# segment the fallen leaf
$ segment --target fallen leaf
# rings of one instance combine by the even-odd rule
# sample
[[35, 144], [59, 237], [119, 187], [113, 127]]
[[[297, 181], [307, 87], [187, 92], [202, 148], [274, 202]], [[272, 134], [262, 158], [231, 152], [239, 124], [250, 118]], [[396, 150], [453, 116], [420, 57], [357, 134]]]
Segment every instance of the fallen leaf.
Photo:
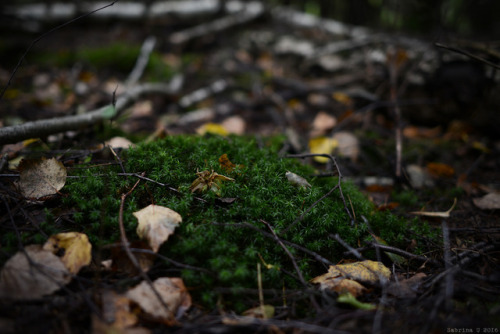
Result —
[[391, 282], [387, 287], [387, 293], [388, 293], [398, 298], [415, 298], [417, 295], [417, 291], [423, 282], [427, 275], [423, 273], [418, 273], [413, 276], [407, 279], [400, 280], [396, 282]]
[[312, 124], [311, 137], [317, 137], [323, 135], [327, 131], [333, 128], [337, 123], [337, 119], [334, 117], [323, 111], [320, 111], [315, 117]]
[[312, 186], [308, 183], [306, 179], [294, 173], [287, 171], [285, 174], [290, 184], [291, 184], [297, 187], [305, 189], [307, 188], [311, 188]]
[[167, 310], [160, 300], [159, 300], [150, 285], [144, 281], [126, 293], [127, 298], [138, 304], [143, 311], [150, 316], [166, 323], [171, 324], [175, 323], [175, 318], [179, 318], [191, 307], [191, 298], [181, 278], [159, 278], [153, 282], [153, 287], [161, 297], [164, 303], [168, 308]]
[[245, 166], [241, 165], [237, 165], [232, 163], [229, 159], [227, 155], [228, 154], [224, 154], [220, 156], [218, 160], [221, 168], [228, 172], [232, 172], [234, 168], [239, 167], [237, 168], [242, 168]]
[[168, 208], [151, 204], [143, 209], [133, 213], [133, 215], [137, 218], [138, 222], [137, 233], [140, 238], [148, 240], [149, 244], [154, 252], [157, 252], [159, 248], [169, 237], [173, 233], [175, 229], [182, 221], [182, 217], [176, 212]]
[[275, 313], [275, 309], [274, 306], [270, 305], [262, 305], [247, 310], [242, 313], [245, 316], [256, 318], [265, 319], [269, 319], [273, 317]]
[[51, 252], [43, 249], [41, 245], [30, 245], [25, 247], [24, 252], [19, 252], [7, 261], [0, 273], [0, 296], [4, 298], [19, 299], [36, 299], [54, 292], [72, 280], [67, 269], [59, 257], [58, 257]]
[[98, 325], [101, 327], [107, 327], [108, 331], [102, 333], [110, 333], [110, 330], [121, 331], [135, 325], [138, 320], [137, 315], [131, 312], [130, 305], [130, 299], [115, 292], [110, 290], [106, 290], [101, 294], [102, 314], [102, 320], [97, 317], [93, 321], [93, 326]]
[[246, 123], [244, 119], [240, 116], [233, 116], [226, 118], [221, 124], [228, 132], [233, 134], [242, 135], [245, 133]]
[[223, 126], [219, 124], [210, 122], [204, 124], [197, 129], [196, 132], [201, 135], [210, 134], [216, 135], [225, 136], [229, 135], [229, 131]]
[[336, 92], [332, 94], [333, 99], [342, 104], [349, 107], [353, 105], [353, 101], [350, 96], [344, 93], [340, 92]]
[[334, 291], [340, 294], [346, 293], [348, 292], [357, 297], [363, 294], [367, 289], [361, 284], [353, 280], [342, 277], [337, 277], [333, 278], [328, 274], [324, 274], [313, 279], [311, 283], [320, 284], [320, 290], [325, 290]]
[[107, 146], [111, 146], [113, 148], [118, 148], [127, 149], [131, 147], [135, 147], [135, 144], [134, 144], [129, 140], [127, 138], [121, 137], [114, 137], [109, 140], [105, 142], [106, 147]]
[[450, 166], [446, 164], [442, 163], [434, 163], [432, 162], [427, 164], [427, 169], [430, 174], [436, 177], [444, 177], [448, 178], [453, 176], [455, 174], [455, 170]]
[[58, 256], [62, 252], [61, 260], [72, 275], [73, 274], [77, 274], [83, 266], [89, 265], [91, 261], [91, 249], [92, 247], [86, 234], [75, 232], [68, 232], [66, 233], [61, 233], [51, 236], [44, 245], [42, 249], [49, 251]]
[[311, 283], [322, 283], [327, 282], [328, 279], [334, 279], [340, 277], [364, 283], [375, 284], [379, 283], [383, 279], [390, 279], [391, 271], [380, 262], [368, 260], [359, 262], [355, 262], [347, 264], [334, 265], [329, 267], [328, 273], [325, 274], [312, 279]]
[[[120, 246], [111, 248], [111, 260], [110, 269], [123, 273], [126, 273], [130, 275], [135, 275], [139, 274], [138, 269], [128, 256], [124, 248]], [[147, 272], [152, 266], [156, 258], [156, 254], [151, 254], [151, 252], [141, 252], [133, 251], [136, 249], [151, 250], [150, 246], [143, 241], [135, 241], [130, 243], [130, 248], [142, 272]]]
[[[318, 137], [309, 140], [309, 149], [312, 154], [332, 154], [333, 150], [339, 146], [337, 140], [327, 137]], [[319, 163], [326, 163], [330, 160], [326, 157], [317, 156], [313, 159]]]
[[30, 199], [40, 199], [58, 193], [58, 191], [62, 189], [65, 184], [67, 173], [66, 169], [61, 162], [57, 161], [54, 157], [50, 159], [43, 158], [35, 160], [22, 160], [19, 166], [20, 174], [19, 187], [23, 196]]
[[341, 156], [349, 158], [353, 161], [356, 161], [359, 155], [360, 151], [360, 147], [359, 142], [356, 136], [349, 132], [345, 131], [341, 131], [334, 134], [332, 140], [336, 141], [337, 145], [336, 152]]
[[475, 198], [473, 199], [473, 203], [479, 208], [485, 210], [491, 210], [500, 209], [500, 194], [498, 193], [489, 193], [484, 196], [479, 198]]

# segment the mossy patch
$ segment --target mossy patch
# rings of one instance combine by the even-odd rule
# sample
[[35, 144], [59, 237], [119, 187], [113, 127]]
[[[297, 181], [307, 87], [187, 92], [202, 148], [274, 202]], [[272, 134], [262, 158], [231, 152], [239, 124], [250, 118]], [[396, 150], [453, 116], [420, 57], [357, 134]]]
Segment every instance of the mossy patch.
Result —
[[[259, 140], [250, 138], [228, 137], [174, 136], [148, 144], [143, 144], [122, 154], [124, 167], [128, 173], [144, 173], [147, 178], [169, 185], [170, 189], [152, 182], [142, 181], [125, 203], [124, 222], [130, 240], [138, 239], [135, 233], [137, 222], [132, 213], [152, 203], [168, 207], [183, 216], [183, 222], [172, 237], [160, 248], [160, 253], [172, 260], [204, 270], [182, 268], [165, 260], [159, 260], [160, 267], [167, 268], [170, 275], [181, 275], [199, 297], [198, 301], [213, 305], [218, 294], [212, 290], [217, 287], [244, 288], [256, 288], [256, 264], [263, 261], [273, 267], [263, 272], [263, 287], [279, 289], [300, 287], [291, 260], [277, 242], [269, 236], [271, 231], [262, 221], [268, 222], [279, 236], [288, 241], [319, 254], [333, 263], [342, 259], [345, 249], [329, 236], [336, 233], [353, 248], [372, 240], [368, 228], [393, 246], [405, 246], [415, 230], [420, 234], [427, 232], [427, 227], [386, 213], [376, 212], [371, 202], [354, 186], [348, 183], [342, 185], [348, 208], [356, 218], [352, 225], [337, 189], [311, 209], [309, 208], [338, 183], [336, 178], [313, 178], [314, 170], [294, 159], [278, 157], [281, 142], [279, 138]], [[118, 175], [121, 171], [117, 165], [96, 167], [76, 169], [72, 172], [83, 177], [69, 179], [64, 189], [68, 196], [64, 198], [64, 204], [76, 210], [72, 218], [88, 235], [94, 246], [116, 243], [119, 239], [118, 214], [121, 194], [127, 192], [138, 179], [133, 176]], [[196, 178], [196, 171], [211, 170], [236, 180], [221, 183], [220, 198], [213, 191], [199, 195], [190, 193], [189, 187]], [[326, 266], [311, 255], [296, 248], [289, 247], [306, 280], [325, 272]], [[287, 170], [307, 178], [312, 189], [297, 188], [289, 183], [285, 175]], [[236, 167], [231, 170], [225, 169], [218, 160], [224, 153]], [[221, 199], [232, 199], [224, 203]], [[302, 219], [294, 224], [302, 214]]]

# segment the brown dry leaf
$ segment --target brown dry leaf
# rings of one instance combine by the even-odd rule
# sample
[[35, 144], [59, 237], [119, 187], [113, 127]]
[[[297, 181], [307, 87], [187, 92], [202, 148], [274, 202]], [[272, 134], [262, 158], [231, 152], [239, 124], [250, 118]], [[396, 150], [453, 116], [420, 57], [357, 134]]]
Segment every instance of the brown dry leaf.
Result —
[[340, 294], [348, 292], [357, 297], [363, 294], [367, 290], [364, 286], [357, 282], [353, 280], [342, 277], [333, 277], [328, 273], [317, 277], [310, 281], [316, 284], [320, 284], [320, 290], [329, 290], [334, 291]]
[[159, 278], [153, 282], [154, 288], [162, 298], [164, 302], [168, 307], [167, 311], [164, 306], [158, 299], [156, 295], [148, 283], [144, 281], [126, 293], [127, 298], [139, 305], [144, 312], [152, 317], [164, 322], [171, 324], [175, 322], [174, 318], [180, 318], [191, 305], [191, 298], [181, 278]]
[[56, 255], [63, 253], [61, 260], [64, 264], [71, 274], [77, 274], [81, 268], [90, 264], [91, 260], [91, 249], [92, 247], [86, 234], [75, 232], [68, 232], [66, 233], [61, 233], [51, 236], [44, 245], [42, 249], [49, 251]]
[[126, 297], [118, 294], [111, 290], [107, 290], [102, 293], [101, 299], [102, 307], [102, 320], [97, 317], [93, 320], [93, 327], [97, 326], [98, 328], [107, 329], [107, 331], [98, 331], [101, 333], [110, 333], [110, 330], [122, 331], [135, 325], [138, 320], [137, 316], [130, 311], [130, 300]]
[[450, 166], [446, 164], [442, 163], [432, 163], [432, 162], [427, 164], [427, 169], [430, 174], [436, 177], [444, 177], [448, 178], [451, 177], [455, 174], [455, 170]]
[[221, 186], [222, 182], [229, 181], [234, 181], [234, 179], [221, 175], [217, 173], [212, 170], [210, 171], [206, 170], [201, 172], [197, 172], [196, 175], [199, 177], [193, 181], [189, 189], [193, 192], [199, 192], [204, 193], [208, 191], [213, 191], [219, 196], [221, 196]]
[[65, 184], [67, 173], [66, 169], [61, 162], [57, 161], [54, 157], [50, 159], [43, 158], [35, 160], [22, 160], [19, 166], [20, 174], [19, 187], [22, 194], [24, 197], [32, 199], [41, 199], [44, 197], [56, 194]]
[[387, 288], [387, 292], [392, 295], [398, 298], [415, 298], [417, 295], [417, 291], [423, 282], [423, 280], [428, 276], [424, 273], [418, 273], [408, 279], [404, 279], [397, 282], [391, 282]]
[[349, 263], [350, 264], [345, 264], [330, 266], [328, 273], [332, 278], [339, 277], [349, 278], [353, 280], [375, 284], [379, 282], [381, 278], [385, 279], [389, 279], [391, 275], [390, 270], [381, 263], [377, 261], [365, 260], [365, 261]]
[[[138, 269], [132, 262], [129, 258], [124, 248], [120, 246], [121, 247], [113, 247], [111, 250], [111, 260], [110, 269], [123, 273], [127, 273], [131, 275], [135, 275], [139, 274]], [[132, 252], [140, 268], [143, 272], [147, 272], [153, 265], [156, 255], [149, 252], [137, 252], [133, 250], [135, 249], [152, 250], [146, 242], [142, 241], [136, 241], [130, 243], [130, 249], [132, 249]]]
[[498, 193], [489, 193], [484, 196], [480, 198], [475, 198], [473, 199], [473, 203], [479, 208], [483, 210], [491, 210], [500, 209], [500, 194]]
[[58, 257], [51, 252], [43, 249], [41, 245], [30, 245], [24, 248], [24, 252], [19, 252], [7, 261], [0, 273], [0, 296], [5, 298], [20, 299], [35, 299], [52, 293], [71, 281], [71, 277], [67, 269], [59, 257]]
[[140, 238], [147, 239], [151, 248], [155, 252], [157, 252], [163, 242], [165, 242], [174, 231], [177, 226], [182, 222], [182, 217], [176, 212], [168, 208], [151, 204], [139, 211], [132, 213], [138, 220], [137, 234]]

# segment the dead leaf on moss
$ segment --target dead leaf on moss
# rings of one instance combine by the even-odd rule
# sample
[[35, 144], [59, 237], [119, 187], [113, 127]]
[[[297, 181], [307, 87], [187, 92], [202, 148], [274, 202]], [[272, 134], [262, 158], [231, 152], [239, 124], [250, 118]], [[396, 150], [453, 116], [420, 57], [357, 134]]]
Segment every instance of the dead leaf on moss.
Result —
[[91, 249], [92, 247], [86, 234], [75, 232], [68, 232], [66, 233], [61, 233], [51, 236], [44, 245], [42, 249], [49, 251], [58, 256], [61, 256], [61, 260], [72, 275], [73, 274], [77, 274], [81, 268], [90, 264], [91, 260]]
[[491, 210], [500, 209], [500, 194], [498, 193], [489, 193], [484, 196], [479, 198], [475, 198], [473, 199], [473, 203], [479, 208], [483, 210]]
[[285, 174], [290, 184], [291, 184], [294, 186], [305, 189], [307, 188], [311, 188], [312, 187], [305, 178], [302, 177], [294, 173], [287, 171]]
[[132, 213], [137, 218], [138, 222], [137, 233], [140, 238], [148, 240], [150, 246], [154, 252], [157, 252], [161, 245], [168, 239], [170, 235], [174, 233], [175, 228], [182, 222], [182, 217], [176, 212], [166, 207], [151, 204], [139, 211]]
[[167, 311], [164, 306], [158, 299], [150, 285], [144, 281], [126, 293], [127, 298], [138, 304], [143, 311], [150, 316], [168, 324], [173, 324], [176, 318], [180, 318], [191, 306], [191, 298], [181, 278], [159, 278], [153, 282], [154, 288], [162, 298], [164, 303], [169, 307]]
[[213, 171], [204, 170], [206, 171], [198, 172], [195, 174], [199, 177], [194, 180], [189, 189], [193, 192], [197, 192], [204, 193], [208, 191], [212, 191], [221, 197], [221, 186], [222, 182], [229, 181], [234, 181], [234, 179], [221, 175]]
[[30, 199], [41, 199], [44, 197], [53, 195], [63, 188], [65, 184], [67, 173], [66, 169], [61, 162], [57, 161], [54, 157], [50, 159], [43, 158], [35, 160], [22, 160], [19, 166], [20, 173], [19, 188], [23, 196]]
[[316, 277], [311, 280], [312, 283], [320, 284], [320, 289], [332, 290], [341, 293], [346, 293], [348, 292], [357, 297], [366, 291], [366, 288], [358, 282], [365, 283], [376, 284], [385, 279], [385, 280], [389, 279], [391, 274], [390, 270], [381, 263], [376, 261], [364, 260], [366, 261], [331, 266], [326, 274]]
[[43, 249], [41, 245], [31, 245], [24, 248], [24, 252], [19, 252], [7, 261], [0, 273], [0, 296], [5, 298], [20, 299], [36, 299], [54, 292], [72, 280], [67, 269], [59, 257], [58, 257], [51, 252]]

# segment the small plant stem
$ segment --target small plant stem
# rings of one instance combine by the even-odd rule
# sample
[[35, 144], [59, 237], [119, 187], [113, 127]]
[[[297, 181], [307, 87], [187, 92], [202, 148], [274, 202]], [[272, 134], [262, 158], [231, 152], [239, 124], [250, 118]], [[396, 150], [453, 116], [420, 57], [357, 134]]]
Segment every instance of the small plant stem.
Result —
[[[148, 284], [159, 301], [165, 309], [167, 313], [171, 316], [173, 315], [168, 306], [154, 286], [153, 282], [150, 279], [142, 269], [140, 265], [130, 249], [124, 226], [123, 219], [124, 204], [127, 197], [129, 195], [133, 192], [141, 180], [139, 179], [134, 185], [128, 192], [121, 195], [121, 200], [119, 212], [119, 226], [120, 230], [121, 242], [127, 256], [131, 262], [138, 271], [140, 275]], [[144, 174], [142, 172], [142, 177]]]

